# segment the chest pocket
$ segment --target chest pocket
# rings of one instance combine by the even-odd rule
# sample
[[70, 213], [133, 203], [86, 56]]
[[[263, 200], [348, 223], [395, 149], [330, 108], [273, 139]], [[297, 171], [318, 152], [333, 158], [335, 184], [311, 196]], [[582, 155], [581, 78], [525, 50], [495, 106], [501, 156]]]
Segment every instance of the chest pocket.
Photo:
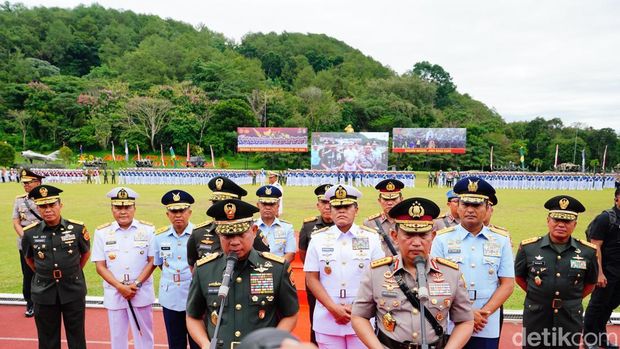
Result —
[[528, 268], [528, 273], [533, 279], [537, 276], [541, 278], [543, 278], [549, 274], [549, 270], [544, 261], [540, 261], [534, 260], [529, 263]]
[[485, 270], [488, 275], [489, 279], [495, 279], [498, 277], [497, 273], [499, 268], [500, 258], [498, 257], [484, 257], [483, 261], [483, 265], [484, 265], [486, 270]]
[[568, 278], [571, 285], [578, 285], [583, 283], [585, 272], [586, 270], [577, 269], [571, 268], [568, 273]]
[[264, 321], [268, 320], [268, 314], [272, 314], [275, 310], [274, 311], [275, 304], [274, 302], [275, 298], [273, 294], [262, 294], [260, 295], [249, 295], [249, 310], [247, 315], [249, 320], [252, 324], [259, 324]]

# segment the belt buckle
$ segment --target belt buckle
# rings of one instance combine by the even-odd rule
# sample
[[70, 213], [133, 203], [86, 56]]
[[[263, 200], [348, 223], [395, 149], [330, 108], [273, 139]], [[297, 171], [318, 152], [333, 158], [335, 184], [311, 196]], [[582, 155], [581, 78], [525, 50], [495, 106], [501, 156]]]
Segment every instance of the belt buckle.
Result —
[[414, 349], [418, 348], [418, 344], [414, 343], [413, 343], [410, 341], [405, 341], [401, 344], [403, 344], [403, 349]]
[[62, 276], [62, 271], [58, 269], [54, 269], [56, 270], [53, 270], [53, 278], [56, 279], [60, 279]]
[[[475, 290], [468, 290], [469, 296], [469, 300], [472, 301], [476, 300], [477, 298], [477, 291]], [[473, 293], [473, 297], [472, 295]]]
[[230, 349], [234, 349], [238, 347], [240, 344], [240, 342], [231, 342], [230, 345]]
[[552, 309], [560, 309], [562, 306], [562, 299], [556, 298], [555, 297], [552, 301]]

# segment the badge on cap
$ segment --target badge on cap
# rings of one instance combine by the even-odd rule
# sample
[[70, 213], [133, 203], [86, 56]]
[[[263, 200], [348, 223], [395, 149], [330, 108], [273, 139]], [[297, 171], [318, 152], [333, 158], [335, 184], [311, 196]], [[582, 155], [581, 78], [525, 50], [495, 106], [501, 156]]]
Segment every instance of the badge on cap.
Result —
[[47, 188], [43, 187], [41, 188], [40, 188], [39, 192], [42, 198], [43, 197], [47, 197], [48, 193], [48, 192]]
[[21, 174], [22, 176], [26, 176], [27, 174], [26, 170], [22, 170]]
[[471, 180], [467, 180], [469, 181], [468, 187], [468, 191], [472, 192], [476, 192], [478, 189], [478, 181], [472, 182]]
[[235, 204], [231, 203], [227, 203], [224, 207], [224, 210], [226, 214], [227, 219], [234, 219], [236, 211], [236, 207]]
[[416, 201], [410, 208], [408, 213], [409, 213], [410, 216], [414, 218], [418, 218], [424, 216], [424, 209], [420, 204], [420, 203]]
[[216, 179], [215, 184], [217, 190], [221, 190], [223, 186], [224, 182], [225, 181], [221, 178], [217, 178], [219, 179]]
[[176, 193], [174, 193], [172, 194], [173, 198], [173, 201], [177, 202], [180, 201], [181, 197], [180, 199], [180, 192]]
[[389, 191], [394, 191], [396, 187], [395, 186], [392, 182], [390, 182], [386, 185], [386, 189]]
[[126, 190], [124, 189], [122, 189], [118, 192], [117, 197], [120, 199], [126, 199], [128, 198], [128, 194]]
[[346, 189], [342, 188], [344, 187], [340, 187], [335, 191], [335, 195], [336, 199], [342, 199], [346, 198], [347, 194]]
[[565, 198], [561, 198], [563, 199], [559, 200], [559, 205], [562, 210], [565, 210], [569, 205], [569, 200]]
[[267, 187], [265, 190], [265, 194], [267, 195], [271, 195], [272, 194], [272, 190], [271, 187]]

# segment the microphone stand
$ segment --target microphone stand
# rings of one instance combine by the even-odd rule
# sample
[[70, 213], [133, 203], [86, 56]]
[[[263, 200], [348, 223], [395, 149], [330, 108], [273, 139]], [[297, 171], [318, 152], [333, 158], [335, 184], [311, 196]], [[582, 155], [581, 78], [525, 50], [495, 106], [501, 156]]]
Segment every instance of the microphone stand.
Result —
[[425, 311], [426, 309], [425, 304], [428, 300], [429, 297], [425, 272], [426, 272], [426, 260], [422, 257], [419, 256], [414, 259], [414, 263], [415, 263], [418, 282], [418, 290], [417, 294], [420, 301], [420, 313], [419, 311], [420, 321], [419, 319], [421, 325], [420, 330], [421, 343], [420, 346], [423, 349], [429, 349], [429, 345], [427, 341], [426, 334], [426, 324]]
[[229, 289], [228, 286], [232, 278], [232, 269], [236, 263], [238, 259], [236, 253], [232, 253], [228, 255], [226, 269], [223, 276], [222, 284], [218, 293], [221, 301], [218, 312], [218, 316], [214, 333], [210, 343], [210, 349], [216, 349], [218, 340], [217, 336], [218, 336], [220, 326], [224, 307], [227, 297]]

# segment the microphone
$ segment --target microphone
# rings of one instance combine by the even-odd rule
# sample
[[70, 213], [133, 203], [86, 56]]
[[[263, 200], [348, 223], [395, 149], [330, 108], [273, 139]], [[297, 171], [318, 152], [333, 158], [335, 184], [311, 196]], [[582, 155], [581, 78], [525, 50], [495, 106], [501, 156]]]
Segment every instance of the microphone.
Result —
[[421, 302], [428, 301], [429, 295], [427, 284], [426, 273], [425, 275], [426, 269], [426, 259], [422, 256], [416, 256], [413, 261], [416, 268], [417, 279], [418, 283], [418, 297]]
[[226, 298], [229, 290], [229, 285], [231, 278], [232, 272], [235, 265], [238, 260], [237, 253], [231, 252], [227, 257], [226, 266], [223, 275], [222, 283], [220, 287], [218, 292], [218, 296], [222, 299]]

